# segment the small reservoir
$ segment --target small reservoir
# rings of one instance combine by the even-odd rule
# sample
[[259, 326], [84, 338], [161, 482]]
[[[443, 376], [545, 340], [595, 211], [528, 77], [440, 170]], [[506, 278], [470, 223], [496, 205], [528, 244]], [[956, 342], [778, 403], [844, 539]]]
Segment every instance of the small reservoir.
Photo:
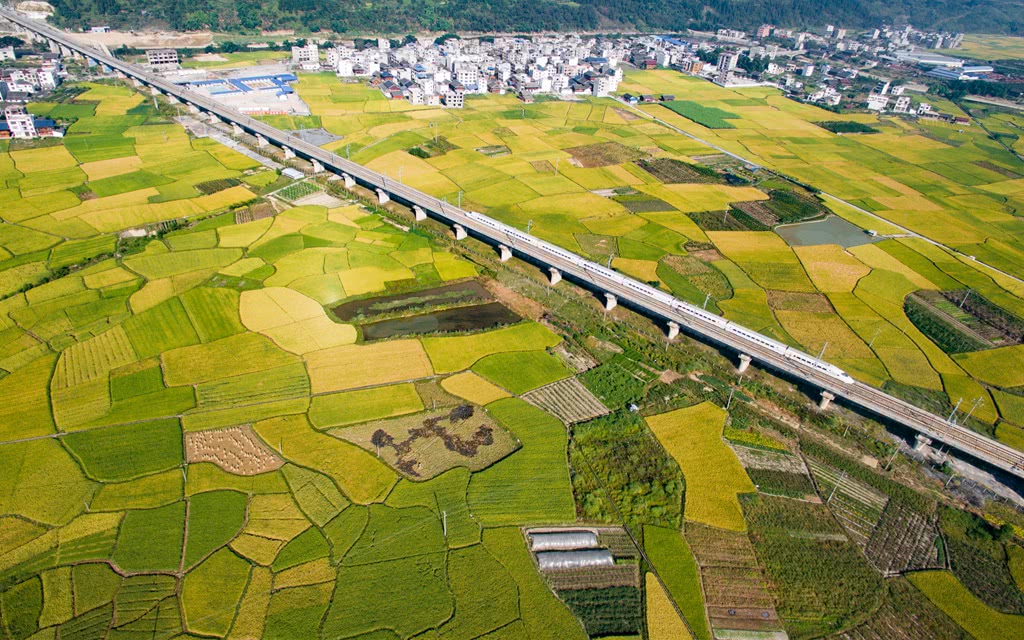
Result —
[[822, 220], [777, 226], [775, 230], [790, 246], [810, 246], [834, 244], [847, 248], [880, 241], [881, 237], [871, 235], [866, 231], [835, 215], [831, 215]]
[[521, 320], [519, 316], [498, 302], [436, 311], [431, 313], [381, 321], [369, 324], [362, 325], [363, 336], [368, 341], [388, 338], [397, 336], [441, 332], [455, 332], [488, 329], [515, 323]]

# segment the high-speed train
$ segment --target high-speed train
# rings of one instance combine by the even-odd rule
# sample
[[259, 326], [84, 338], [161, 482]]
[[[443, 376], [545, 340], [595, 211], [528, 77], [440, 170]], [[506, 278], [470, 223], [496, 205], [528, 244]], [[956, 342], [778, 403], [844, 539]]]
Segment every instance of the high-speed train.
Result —
[[670, 307], [683, 315], [704, 323], [711, 324], [727, 332], [734, 334], [846, 384], [854, 383], [854, 379], [839, 368], [698, 307], [678, 299], [660, 290], [627, 277], [613, 270], [587, 260], [575, 254], [476, 212], [465, 212], [467, 217], [498, 232], [508, 238], [510, 245], [526, 244], [556, 256], [590, 273], [611, 281]]

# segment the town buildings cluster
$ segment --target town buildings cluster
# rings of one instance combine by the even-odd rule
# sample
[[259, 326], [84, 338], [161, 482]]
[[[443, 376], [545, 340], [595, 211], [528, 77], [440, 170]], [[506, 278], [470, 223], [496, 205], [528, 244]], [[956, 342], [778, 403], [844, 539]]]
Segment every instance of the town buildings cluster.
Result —
[[[898, 28], [885, 26], [855, 33], [832, 25], [818, 32], [799, 31], [762, 24], [754, 33], [722, 28], [715, 33], [692, 32], [686, 37], [639, 35], [617, 37], [583, 36], [573, 34], [537, 36], [526, 38], [500, 36], [463, 40], [455, 36], [426, 42], [415, 39], [311, 43], [292, 47], [292, 65], [303, 70], [331, 70], [343, 79], [362, 79], [379, 88], [386, 97], [415, 104], [461, 108], [467, 96], [486, 93], [513, 93], [528, 103], [537, 95], [570, 96], [607, 96], [616, 92], [625, 66], [643, 69], [670, 68], [731, 87], [765, 85], [779, 87], [792, 98], [834, 108], [853, 98], [853, 105], [875, 111], [930, 115], [930, 107], [908, 95], [927, 88], [919, 82], [896, 83], [882, 73], [889, 67], [941, 80], [985, 78], [994, 71], [991, 66], [968, 64], [957, 58], [937, 53], [934, 49], [956, 49], [964, 34], [922, 31], [909, 26]], [[887, 86], [884, 92], [871, 89], [876, 82]]]
[[55, 89], [62, 81], [63, 70], [60, 55], [56, 53], [29, 54], [20, 56], [13, 46], [0, 48], [0, 100], [6, 103], [24, 103], [29, 101], [35, 94]]
[[[579, 95], [608, 96], [617, 90], [623, 74], [620, 62], [629, 59], [628, 41], [564, 35], [532, 38], [499, 37], [476, 40], [448, 39], [440, 43], [411, 41], [394, 48], [390, 40], [381, 39], [373, 46], [338, 45], [327, 48], [322, 65], [344, 78], [365, 78], [390, 98], [407, 100], [414, 104], [462, 108], [467, 95], [511, 92], [528, 103], [538, 94], [565, 96]], [[293, 48], [293, 63], [307, 69], [319, 60], [315, 43]]]

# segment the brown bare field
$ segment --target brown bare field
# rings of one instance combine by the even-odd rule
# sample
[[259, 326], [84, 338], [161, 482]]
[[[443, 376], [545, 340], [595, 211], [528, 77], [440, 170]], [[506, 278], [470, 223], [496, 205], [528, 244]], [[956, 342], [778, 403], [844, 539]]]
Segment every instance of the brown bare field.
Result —
[[746, 534], [688, 523], [685, 534], [699, 566], [709, 621], [714, 629], [761, 631], [782, 630], [782, 624], [774, 607], [774, 601], [767, 588], [767, 581], [757, 559], [754, 548]]
[[239, 475], [255, 475], [279, 469], [284, 464], [284, 460], [258, 438], [249, 425], [244, 425], [209, 431], [189, 432], [185, 433], [186, 459], [188, 463], [211, 462], [226, 471]]

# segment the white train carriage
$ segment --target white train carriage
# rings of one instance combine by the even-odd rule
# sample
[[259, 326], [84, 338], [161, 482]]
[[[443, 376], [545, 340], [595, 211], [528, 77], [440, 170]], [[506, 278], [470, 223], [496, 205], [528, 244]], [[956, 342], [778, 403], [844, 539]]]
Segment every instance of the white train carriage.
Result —
[[669, 306], [680, 313], [714, 325], [719, 328], [757, 344], [783, 357], [811, 368], [823, 374], [847, 384], [853, 383], [854, 379], [841, 369], [824, 361], [812, 357], [802, 352], [691, 304], [679, 300], [664, 292], [601, 265], [591, 262], [575, 254], [476, 212], [466, 212], [467, 217], [498, 231], [514, 241], [523, 243], [552, 254], [582, 269], [599, 275], [655, 301]]

